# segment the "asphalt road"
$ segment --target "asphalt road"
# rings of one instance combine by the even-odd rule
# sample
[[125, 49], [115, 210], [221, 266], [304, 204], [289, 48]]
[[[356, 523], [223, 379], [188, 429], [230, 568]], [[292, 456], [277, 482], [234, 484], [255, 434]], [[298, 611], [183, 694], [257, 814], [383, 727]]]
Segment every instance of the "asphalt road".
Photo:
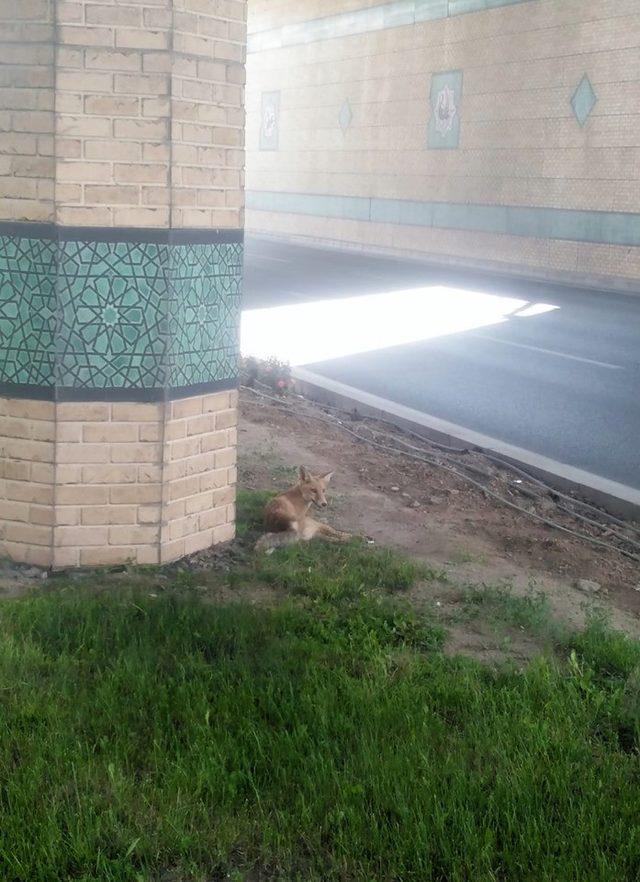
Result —
[[[640, 489], [640, 297], [559, 287], [436, 269], [422, 263], [296, 246], [248, 238], [246, 250], [244, 309], [260, 320], [254, 322], [270, 352], [321, 375], [597, 475]], [[302, 355], [290, 356], [288, 340], [302, 342]]]

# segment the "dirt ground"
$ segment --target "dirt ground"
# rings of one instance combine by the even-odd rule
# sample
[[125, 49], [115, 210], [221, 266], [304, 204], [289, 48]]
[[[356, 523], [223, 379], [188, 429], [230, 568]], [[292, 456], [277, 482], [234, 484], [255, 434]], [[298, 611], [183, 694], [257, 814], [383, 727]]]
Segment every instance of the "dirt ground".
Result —
[[[605, 610], [613, 626], [640, 638], [640, 564], [626, 558], [607, 539], [607, 527], [593, 528], [590, 534], [609, 546], [604, 549], [549, 527], [490, 498], [484, 490], [438, 467], [380, 450], [349, 435], [349, 429], [367, 435], [366, 424], [342, 418], [343, 428], [329, 410], [291, 395], [276, 402], [247, 390], [241, 393], [239, 436], [239, 486], [256, 490], [284, 490], [294, 483], [299, 464], [319, 473], [334, 470], [327, 520], [333, 525], [369, 540], [372, 544], [391, 547], [424, 561], [443, 577], [417, 585], [408, 595], [409, 602], [436, 610], [449, 632], [447, 651], [471, 655], [490, 664], [506, 659], [524, 662], [541, 651], [541, 641], [528, 629], [496, 624], [490, 614], [469, 615], [469, 588], [504, 588], [516, 596], [544, 594], [555, 618], [571, 626], [580, 626], [591, 609]], [[528, 490], [514, 475], [490, 468], [480, 456], [470, 455], [465, 465], [484, 487], [538, 515], [549, 518], [572, 530], [590, 530], [558, 509], [551, 497], [533, 485]], [[15, 597], [46, 581], [46, 572], [0, 560], [0, 597]], [[262, 586], [256, 597], [250, 591], [223, 590], [218, 586], [208, 599], [213, 603], [240, 601], [269, 605], [279, 599]], [[208, 551], [176, 566], [180, 569], [214, 570], [236, 553], [233, 547]], [[107, 576], [116, 581], [133, 577], [126, 571]]]
[[[600, 548], [552, 529], [489, 498], [480, 490], [448, 473], [394, 453], [381, 452], [349, 436], [337, 425], [319, 421], [324, 412], [321, 407], [299, 400], [283, 406], [247, 391], [242, 394], [239, 439], [241, 485], [254, 489], [284, 489], [294, 481], [296, 466], [303, 464], [317, 472], [335, 470], [328, 521], [336, 526], [420, 558], [448, 575], [445, 584], [415, 590], [412, 600], [417, 603], [427, 599], [443, 608], [454, 607], [458, 597], [469, 585], [507, 587], [517, 594], [544, 592], [556, 616], [570, 625], [580, 625], [590, 608], [606, 608], [614, 626], [640, 637], [640, 566], [613, 549]], [[489, 635], [478, 629], [454, 626], [450, 643], [454, 650], [491, 657], [494, 648]], [[551, 500], [544, 500], [548, 516], [578, 530], [583, 526], [553, 511]], [[522, 656], [529, 656], [526, 637], [522, 635]], [[596, 584], [579, 585], [584, 579]], [[428, 589], [428, 599], [420, 594]]]

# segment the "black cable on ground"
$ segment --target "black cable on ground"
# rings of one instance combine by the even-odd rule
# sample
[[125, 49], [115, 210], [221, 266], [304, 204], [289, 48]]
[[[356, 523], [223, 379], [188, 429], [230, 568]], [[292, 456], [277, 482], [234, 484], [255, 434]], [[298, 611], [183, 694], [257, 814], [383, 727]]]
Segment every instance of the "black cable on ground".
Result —
[[[557, 499], [564, 499], [574, 502], [573, 498], [561, 493], [557, 493], [542, 482], [530, 476], [523, 470], [508, 465], [507, 467], [524, 476], [535, 484], [540, 485], [547, 491], [547, 497], [561, 510], [582, 522], [603, 530], [606, 526], [562, 504]], [[626, 535], [622, 535], [612, 527], [611, 533], [622, 542], [627, 543], [640, 550], [640, 542]], [[386, 436], [414, 451], [423, 452], [403, 439], [386, 433], [381, 433]], [[461, 462], [461, 467], [477, 474], [483, 474], [482, 470], [469, 463]], [[599, 509], [591, 507], [595, 511], [599, 513]], [[430, 443], [426, 438], [424, 443]], [[486, 478], [492, 478], [487, 473]], [[535, 493], [530, 495], [535, 499]], [[494, 458], [486, 456], [490, 459]]]
[[[392, 427], [397, 431], [415, 438], [442, 452], [454, 454], [460, 456], [475, 454], [483, 456], [497, 465], [520, 476], [544, 489], [554, 498], [561, 499], [596, 513], [611, 523], [614, 523], [626, 530], [633, 532], [640, 536], [640, 528], [629, 522], [624, 521], [612, 514], [584, 500], [566, 494], [507, 459], [485, 448], [478, 446], [468, 446], [456, 447], [444, 444], [428, 438], [416, 431], [404, 426], [399, 426], [392, 421], [378, 416], [373, 417], [361, 416], [362, 421], [375, 422]], [[341, 408], [325, 403], [313, 402], [319, 407], [328, 409], [345, 416], [349, 415]], [[270, 388], [266, 384], [258, 383], [266, 389]]]
[[[453, 466], [428, 457], [421, 451], [414, 453], [409, 450], [404, 451], [381, 443], [366, 437], [346, 426], [343, 421], [333, 417], [306, 413], [304, 417], [338, 427], [359, 441], [385, 451], [401, 455], [419, 461], [448, 472], [478, 489], [487, 496], [527, 517], [561, 532], [598, 547], [617, 552], [635, 562], [640, 563], [640, 557], [617, 546], [584, 533], [573, 530], [534, 512], [532, 512], [501, 496]], [[300, 416], [285, 400], [250, 387], [241, 387], [257, 396], [271, 401], [277, 404], [284, 410], [295, 416]], [[574, 517], [574, 512], [569, 512]]]

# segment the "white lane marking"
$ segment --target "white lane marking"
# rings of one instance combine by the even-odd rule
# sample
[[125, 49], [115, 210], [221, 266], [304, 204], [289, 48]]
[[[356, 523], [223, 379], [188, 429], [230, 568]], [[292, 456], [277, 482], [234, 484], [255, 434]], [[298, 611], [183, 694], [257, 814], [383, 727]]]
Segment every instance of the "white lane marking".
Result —
[[570, 360], [593, 365], [612, 370], [624, 370], [623, 366], [618, 365], [569, 354], [553, 350], [516, 342], [481, 334], [469, 334], [468, 336], [487, 341], [546, 354]]
[[261, 255], [248, 255], [247, 259], [249, 263], [252, 261], [264, 261], [282, 263], [288, 264], [292, 262], [289, 259], [279, 258], [271, 256]]

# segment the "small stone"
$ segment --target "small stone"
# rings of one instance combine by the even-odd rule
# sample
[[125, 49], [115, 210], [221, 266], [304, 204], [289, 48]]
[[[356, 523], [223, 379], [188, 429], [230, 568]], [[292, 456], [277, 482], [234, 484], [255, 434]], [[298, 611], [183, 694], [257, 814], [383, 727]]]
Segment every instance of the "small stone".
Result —
[[392, 492], [399, 492], [400, 488], [397, 486], [392, 486], [391, 489]]
[[584, 592], [593, 594], [601, 592], [601, 586], [599, 582], [584, 579], [576, 580], [575, 586], [580, 590]]
[[443, 497], [437, 496], [431, 496], [433, 497], [429, 497], [429, 503], [433, 505], [440, 505], [445, 503], [446, 501], [447, 500]]
[[[420, 508], [420, 502], [416, 500], [414, 500], [411, 505], [411, 507], [416, 508]], [[639, 588], [636, 590], [640, 590], [640, 585]]]

